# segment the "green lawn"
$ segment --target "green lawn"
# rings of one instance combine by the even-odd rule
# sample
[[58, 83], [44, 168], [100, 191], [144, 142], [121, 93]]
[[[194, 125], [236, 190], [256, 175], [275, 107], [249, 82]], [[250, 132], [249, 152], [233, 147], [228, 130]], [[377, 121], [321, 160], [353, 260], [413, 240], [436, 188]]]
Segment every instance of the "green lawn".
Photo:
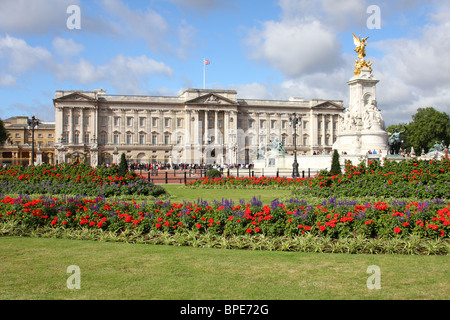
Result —
[[291, 195], [293, 190], [269, 189], [201, 189], [187, 188], [182, 185], [166, 184], [160, 185], [168, 191], [171, 195], [170, 199], [174, 202], [182, 202], [183, 200], [190, 201], [196, 201], [201, 199], [209, 202], [215, 200], [221, 201], [223, 199], [232, 199], [237, 205], [242, 198], [246, 201], [250, 201], [255, 196], [260, 197], [263, 203], [267, 204], [276, 199], [280, 199]]
[[[218, 249], [83, 241], [73, 240], [13, 237], [1, 237], [0, 243], [0, 300], [31, 299], [110, 299], [209, 300], [251, 299], [260, 300], [338, 299], [450, 299], [450, 274], [449, 256], [363, 255], [304, 253]], [[80, 290], [67, 288], [67, 279], [72, 275], [67, 272], [67, 266], [75, 265], [80, 268], [81, 286]], [[366, 272], [370, 265], [379, 266], [381, 289], [367, 289], [367, 279], [372, 275]]]

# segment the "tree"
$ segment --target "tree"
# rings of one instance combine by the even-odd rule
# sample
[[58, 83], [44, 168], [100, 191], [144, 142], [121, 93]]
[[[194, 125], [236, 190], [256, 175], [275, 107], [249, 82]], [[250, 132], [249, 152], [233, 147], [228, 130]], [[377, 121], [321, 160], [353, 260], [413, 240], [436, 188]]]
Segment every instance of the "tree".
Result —
[[331, 168], [330, 173], [336, 175], [341, 174], [341, 168], [339, 158], [339, 154], [337, 150], [335, 149], [333, 153]]
[[125, 153], [122, 153], [121, 158], [119, 164], [119, 166], [118, 175], [122, 177], [126, 175], [128, 171], [128, 166], [126, 158]]
[[436, 141], [440, 143], [443, 141], [447, 147], [450, 143], [450, 118], [448, 114], [444, 112], [440, 112], [431, 107], [419, 108], [416, 114], [412, 116], [413, 121], [408, 124], [407, 128], [406, 137], [409, 145], [414, 147], [414, 149], [419, 153], [423, 148], [427, 153], [431, 147], [432, 148]]
[[8, 139], [9, 135], [6, 129], [5, 128], [3, 121], [0, 118], [0, 144], [2, 144]]

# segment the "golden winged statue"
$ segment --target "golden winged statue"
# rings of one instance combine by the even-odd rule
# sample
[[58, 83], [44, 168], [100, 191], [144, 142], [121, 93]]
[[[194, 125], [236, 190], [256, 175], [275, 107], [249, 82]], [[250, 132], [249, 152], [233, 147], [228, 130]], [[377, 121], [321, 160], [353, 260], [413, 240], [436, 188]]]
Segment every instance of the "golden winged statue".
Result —
[[358, 53], [358, 58], [361, 60], [356, 60], [355, 65], [355, 69], [354, 74], [356, 75], [360, 74], [361, 69], [364, 67], [368, 67], [371, 73], [372, 71], [372, 67], [371, 69], [372, 62], [366, 61], [364, 59], [366, 55], [365, 50], [366, 45], [367, 47], [367, 41], [368, 37], [361, 39], [361, 37], [356, 37], [356, 36], [353, 32], [353, 37], [354, 43], [356, 47], [354, 51]]

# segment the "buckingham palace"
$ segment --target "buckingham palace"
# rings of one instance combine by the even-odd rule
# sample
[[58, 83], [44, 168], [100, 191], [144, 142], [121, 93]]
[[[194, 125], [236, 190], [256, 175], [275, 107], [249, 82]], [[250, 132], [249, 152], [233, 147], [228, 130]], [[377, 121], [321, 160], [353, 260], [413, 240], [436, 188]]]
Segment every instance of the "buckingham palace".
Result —
[[109, 164], [118, 162], [124, 152], [129, 162], [144, 163], [250, 164], [268, 149], [273, 140], [281, 141], [286, 151], [291, 155], [294, 151], [294, 131], [288, 120], [294, 113], [301, 118], [301, 123], [296, 130], [297, 155], [329, 154], [338, 135], [340, 116], [344, 112], [343, 100], [305, 99], [294, 97], [283, 100], [239, 99], [236, 90], [197, 89], [187, 89], [177, 96], [108, 95], [105, 90], [81, 91], [56, 91], [54, 100], [55, 114], [55, 141], [56, 157], [58, 162], [84, 161], [95, 165], [104, 163]]

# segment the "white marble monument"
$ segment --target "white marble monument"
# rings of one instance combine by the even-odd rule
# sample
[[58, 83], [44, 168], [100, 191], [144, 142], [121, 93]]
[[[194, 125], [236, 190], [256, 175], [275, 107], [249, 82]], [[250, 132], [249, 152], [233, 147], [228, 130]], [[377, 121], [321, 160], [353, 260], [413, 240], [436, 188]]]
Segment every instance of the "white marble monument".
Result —
[[341, 116], [339, 127], [339, 134], [337, 140], [333, 145], [333, 149], [337, 149], [340, 153], [344, 152], [350, 155], [362, 156], [368, 154], [369, 150], [372, 151], [376, 150], [377, 154], [387, 155], [387, 141], [388, 135], [381, 112], [378, 108], [376, 96], [376, 85], [379, 81], [372, 74], [371, 64], [364, 60], [365, 53], [364, 49], [367, 38], [362, 41], [354, 36], [355, 43], [360, 61], [356, 60], [354, 76], [347, 82], [350, 89], [349, 106]]

